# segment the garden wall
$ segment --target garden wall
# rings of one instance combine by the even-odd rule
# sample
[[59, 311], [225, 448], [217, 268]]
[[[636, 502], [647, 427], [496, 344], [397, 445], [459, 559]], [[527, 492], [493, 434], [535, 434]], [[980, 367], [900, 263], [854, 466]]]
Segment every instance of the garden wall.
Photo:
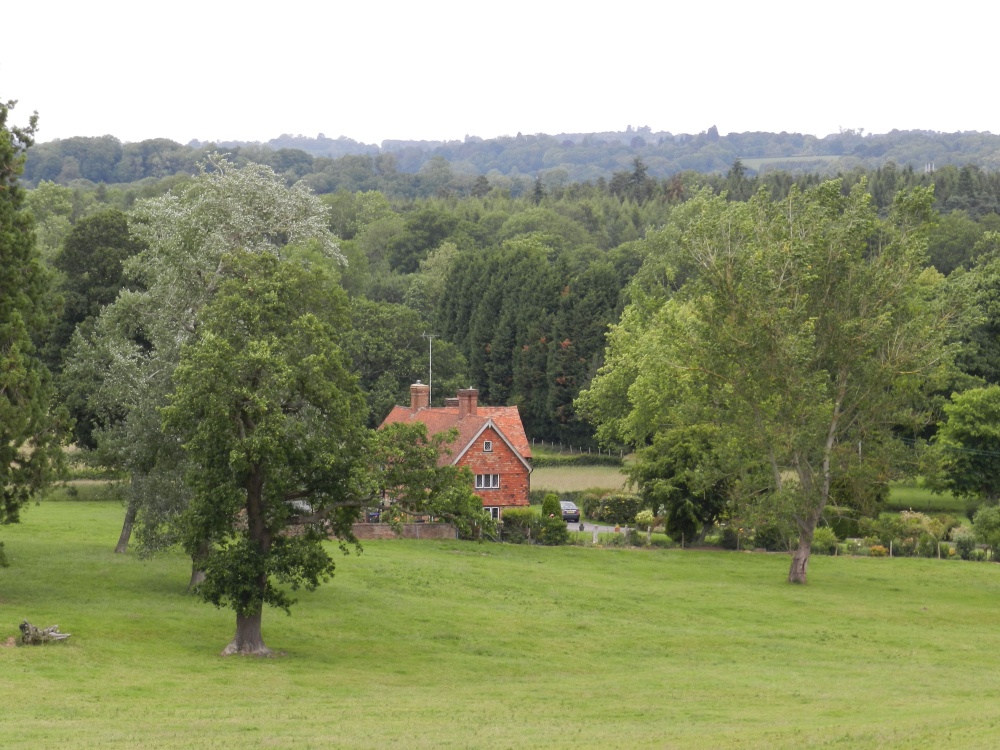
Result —
[[358, 540], [374, 540], [404, 538], [411, 539], [443, 539], [452, 540], [457, 538], [457, 531], [455, 526], [451, 524], [433, 523], [424, 523], [402, 524], [401, 532], [398, 536], [392, 525], [385, 524], [359, 523], [353, 525], [353, 531]]

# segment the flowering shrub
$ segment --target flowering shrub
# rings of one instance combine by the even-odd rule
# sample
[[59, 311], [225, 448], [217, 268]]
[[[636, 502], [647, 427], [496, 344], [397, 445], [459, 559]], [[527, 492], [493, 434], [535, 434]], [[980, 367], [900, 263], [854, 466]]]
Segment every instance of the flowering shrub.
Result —
[[874, 557], [884, 557], [888, 555], [888, 549], [880, 544], [877, 544], [870, 547], [869, 552], [869, 556]]
[[655, 525], [656, 519], [652, 511], [648, 509], [644, 509], [635, 516], [635, 523], [637, 527], [642, 530], [646, 530], [651, 528]]
[[970, 560], [976, 547], [975, 533], [972, 529], [966, 526], [958, 526], [951, 531], [951, 539], [955, 546], [955, 550], [961, 559], [966, 560]]

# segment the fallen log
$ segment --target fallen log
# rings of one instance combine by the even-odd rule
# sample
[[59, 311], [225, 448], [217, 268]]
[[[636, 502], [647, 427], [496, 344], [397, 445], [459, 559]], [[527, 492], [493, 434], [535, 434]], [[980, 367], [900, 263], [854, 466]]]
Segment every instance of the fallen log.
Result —
[[26, 645], [40, 645], [52, 642], [61, 641], [69, 638], [71, 634], [59, 632], [57, 624], [44, 629], [40, 629], [25, 620], [20, 625], [22, 643]]

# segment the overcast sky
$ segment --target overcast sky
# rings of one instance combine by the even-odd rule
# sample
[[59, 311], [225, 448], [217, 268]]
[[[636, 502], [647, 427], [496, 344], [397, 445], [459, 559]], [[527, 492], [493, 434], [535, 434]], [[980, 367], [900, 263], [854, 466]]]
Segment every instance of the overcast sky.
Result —
[[40, 112], [39, 140], [110, 134], [128, 142], [163, 136], [175, 140], [267, 140], [283, 133], [348, 137], [371, 144], [387, 139], [461, 139], [467, 134], [490, 138], [502, 135], [623, 130], [629, 125], [679, 133], [698, 133], [716, 124], [720, 132], [781, 131], [826, 135], [847, 127], [880, 134], [895, 129], [1000, 131], [1000, 106], [997, 102], [995, 32], [1000, 10], [991, 2], [907, 3], [878, 0], [718, 2], [591, 3], [511, 0], [487, 3], [445, 0], [376, 3], [292, 0], [264, 4], [183, 0], [152, 4], [106, 0], [38, 0], [19, 6], [16, 24], [7, 12], [0, 64], [0, 98], [20, 100], [11, 121], [21, 124], [32, 110]]

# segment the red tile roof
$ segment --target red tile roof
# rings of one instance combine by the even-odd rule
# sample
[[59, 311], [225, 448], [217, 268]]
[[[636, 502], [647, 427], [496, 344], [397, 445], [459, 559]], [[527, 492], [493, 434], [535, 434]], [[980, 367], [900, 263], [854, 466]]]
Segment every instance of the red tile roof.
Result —
[[531, 450], [516, 406], [505, 407], [477, 406], [477, 415], [468, 415], [459, 419], [459, 407], [425, 407], [413, 412], [410, 407], [396, 405], [382, 423], [382, 427], [399, 422], [406, 423], [421, 422], [426, 425], [428, 434], [432, 435], [455, 428], [459, 431], [458, 437], [448, 445], [451, 455], [442, 457], [441, 464], [448, 464], [460, 458], [458, 452], [465, 448], [490, 419], [494, 426], [521, 455], [528, 462], [531, 458]]

